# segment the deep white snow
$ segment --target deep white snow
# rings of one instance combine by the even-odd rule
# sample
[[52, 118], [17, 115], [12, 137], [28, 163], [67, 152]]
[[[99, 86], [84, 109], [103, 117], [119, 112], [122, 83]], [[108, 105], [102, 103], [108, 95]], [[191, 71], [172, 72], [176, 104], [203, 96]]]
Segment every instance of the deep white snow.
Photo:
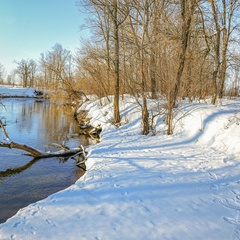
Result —
[[[81, 107], [89, 110], [89, 115], [93, 117], [91, 121], [92, 125], [102, 124], [103, 128], [102, 138], [100, 143], [89, 148], [86, 174], [73, 185], [66, 189], [50, 196], [21, 210], [6, 222], [0, 225], [0, 239], [82, 239], [93, 240], [138, 239], [203, 240], [240, 239], [240, 124], [240, 100], [224, 100], [216, 106], [203, 102], [193, 103], [181, 102], [176, 110], [174, 134], [170, 136], [166, 136], [165, 114], [155, 117], [156, 126], [150, 136], [141, 136], [141, 110], [132, 98], [126, 96], [121, 102], [122, 127], [116, 128], [110, 123], [112, 119], [112, 103], [101, 106], [98, 101], [88, 102]], [[157, 102], [149, 101], [150, 113], [156, 113]]]

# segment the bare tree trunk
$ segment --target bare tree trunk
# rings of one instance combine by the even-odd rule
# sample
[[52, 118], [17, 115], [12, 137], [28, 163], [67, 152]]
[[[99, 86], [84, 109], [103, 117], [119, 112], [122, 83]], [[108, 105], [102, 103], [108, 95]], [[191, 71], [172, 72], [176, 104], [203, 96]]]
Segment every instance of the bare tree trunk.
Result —
[[218, 66], [215, 66], [215, 70], [214, 70], [212, 78], [213, 88], [212, 104], [216, 105], [214, 104], [216, 104], [217, 96], [217, 80], [219, 68], [219, 64]]
[[152, 46], [151, 52], [150, 55], [151, 53], [150, 60], [150, 70], [151, 86], [151, 95], [152, 99], [157, 99], [157, 90], [156, 73], [156, 67], [155, 52]]
[[213, 93], [212, 100], [212, 104], [215, 104], [217, 99], [218, 92], [217, 85], [217, 81], [220, 65], [220, 48], [221, 32], [219, 24], [218, 16], [216, 10], [216, 8], [214, 0], [211, 0], [210, 2], [211, 4], [212, 12], [214, 20], [216, 31], [215, 51], [215, 65], [212, 77], [213, 87]]
[[[134, 29], [134, 25], [132, 19], [134, 19], [134, 16], [129, 16], [129, 19], [130, 25], [134, 39], [132, 40], [135, 42], [138, 61], [139, 67], [139, 73], [141, 88], [141, 92], [142, 100], [143, 102], [141, 106], [142, 110], [142, 121], [143, 125], [142, 134], [147, 135], [149, 132], [149, 114], [147, 106], [147, 101], [145, 93], [146, 91], [146, 81], [144, 71], [144, 49], [145, 37], [147, 30], [147, 29], [149, 22], [149, 4], [148, 0], [144, 1], [144, 9], [143, 7], [144, 14], [144, 18], [142, 15], [142, 19], [138, 20], [141, 21], [141, 25], [143, 26], [140, 38], [137, 34], [138, 29]], [[140, 9], [140, 6], [136, 5], [135, 7], [137, 11], [139, 11], [138, 6]]]
[[118, 15], [118, 7], [117, 0], [114, 0], [113, 5], [113, 14], [114, 32], [114, 39], [115, 57], [114, 65], [115, 83], [114, 104], [114, 123], [118, 123], [121, 121], [120, 114], [119, 102], [120, 94], [120, 79], [119, 60], [119, 34]]
[[226, 76], [227, 64], [226, 53], [226, 49], [223, 49], [222, 52], [223, 52], [223, 56], [222, 63], [220, 76], [219, 89], [219, 98], [221, 99], [223, 97], [224, 87], [225, 80]]
[[145, 77], [143, 69], [144, 65], [143, 54], [143, 47], [141, 53], [141, 55], [142, 55], [140, 59], [140, 69], [141, 85], [142, 97], [143, 101], [142, 112], [142, 117], [143, 127], [142, 134], [147, 135], [149, 132], [149, 114], [147, 106], [147, 100], [145, 94], [145, 90], [146, 88], [145, 83], [146, 85]]
[[186, 0], [181, 0], [181, 14], [182, 28], [181, 45], [180, 52], [178, 69], [177, 74], [174, 85], [173, 90], [170, 90], [170, 92], [168, 98], [168, 117], [167, 121], [168, 125], [167, 134], [169, 135], [173, 133], [172, 125], [172, 121], [173, 115], [172, 113], [177, 99], [182, 75], [184, 68], [186, 56], [187, 46], [188, 48], [190, 30], [192, 17], [193, 14], [195, 9], [196, 0], [191, 0], [190, 13], [189, 11], [187, 16], [186, 8], [187, 8], [186, 4]]

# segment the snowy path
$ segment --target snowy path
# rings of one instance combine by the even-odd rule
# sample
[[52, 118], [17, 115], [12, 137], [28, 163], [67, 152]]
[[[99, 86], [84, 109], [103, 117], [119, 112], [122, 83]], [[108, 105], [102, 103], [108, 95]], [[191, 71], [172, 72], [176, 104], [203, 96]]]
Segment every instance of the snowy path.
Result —
[[15, 216], [0, 226], [0, 239], [111, 239], [199, 239], [240, 239], [240, 161], [229, 159], [225, 155], [207, 147], [202, 148], [194, 143], [186, 143], [164, 136], [146, 137], [129, 133], [127, 128], [119, 132], [110, 131], [104, 134], [102, 143], [92, 147], [88, 164], [89, 170], [76, 184], [61, 192], [55, 194], [22, 210]]

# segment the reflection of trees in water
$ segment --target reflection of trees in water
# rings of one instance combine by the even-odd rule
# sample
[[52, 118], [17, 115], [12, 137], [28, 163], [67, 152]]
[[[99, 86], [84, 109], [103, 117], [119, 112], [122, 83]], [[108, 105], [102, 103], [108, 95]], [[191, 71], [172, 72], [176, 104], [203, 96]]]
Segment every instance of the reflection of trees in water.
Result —
[[43, 101], [39, 102], [32, 99], [22, 100], [24, 99], [19, 100], [13, 99], [6, 102], [8, 110], [6, 111], [7, 121], [7, 129], [9, 136], [16, 140], [20, 142], [27, 143], [28, 139], [30, 139], [28, 143], [34, 147], [41, 148], [43, 149], [45, 144], [53, 142], [62, 143], [63, 140], [67, 140], [66, 137], [68, 135], [77, 132], [78, 127], [73, 118], [73, 110], [69, 107], [58, 106], [50, 103], [47, 101]]
[[[71, 133], [71, 130], [76, 130], [76, 124], [73, 128], [74, 123], [73, 120], [73, 114], [71, 108], [69, 107], [58, 106], [53, 104], [47, 103], [49, 102], [34, 102], [34, 104], [26, 107], [29, 109], [24, 109], [25, 113], [27, 110], [27, 115], [31, 117], [33, 112], [37, 114], [39, 122], [38, 127], [39, 127], [44, 131], [45, 135], [49, 140], [50, 141], [57, 141], [59, 142], [63, 140], [68, 133]], [[66, 112], [71, 113], [71, 116], [70, 114], [66, 114]], [[24, 103], [23, 108], [25, 108], [25, 104]]]
[[[19, 104], [21, 107], [21, 111], [19, 111], [19, 116], [18, 121], [20, 122], [20, 126], [19, 131], [23, 133], [30, 133], [34, 127], [34, 123], [36, 123], [32, 120], [33, 112], [33, 108], [34, 102], [32, 101], [21, 101], [21, 104]], [[27, 121], [27, 125], [26, 123]]]
[[49, 141], [56, 142], [60, 142], [66, 138], [66, 135], [75, 131], [77, 126], [73, 121], [73, 117], [71, 115], [71, 117], [66, 114], [65, 115], [65, 111], [70, 111], [72, 110], [65, 108], [67, 107], [58, 106], [51, 104], [47, 105], [47, 109], [43, 108], [42, 109], [42, 125], [46, 127], [44, 128], [45, 132], [45, 135], [48, 137]]
[[[3, 115], [5, 115], [7, 120], [7, 129], [10, 123], [12, 126], [8, 129], [10, 136], [16, 132], [20, 135], [24, 133], [30, 133], [33, 128], [33, 122], [31, 119], [32, 114], [31, 105], [33, 105], [34, 101], [30, 100], [7, 99], [4, 101], [7, 108], [5, 112], [3, 112]], [[12, 124], [16, 124], [15, 126]]]

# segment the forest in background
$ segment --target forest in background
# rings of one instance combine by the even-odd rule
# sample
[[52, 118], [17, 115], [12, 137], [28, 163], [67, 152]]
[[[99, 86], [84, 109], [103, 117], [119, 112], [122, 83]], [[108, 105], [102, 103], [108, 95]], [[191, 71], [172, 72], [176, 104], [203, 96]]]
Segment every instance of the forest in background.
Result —
[[121, 122], [119, 107], [120, 97], [127, 93], [134, 96], [142, 111], [143, 134], [148, 134], [150, 129], [150, 119], [147, 99], [164, 99], [166, 103], [161, 106], [167, 116], [167, 134], [173, 134], [172, 122], [174, 109], [178, 100], [186, 98], [190, 101], [211, 97], [212, 105], [224, 96], [239, 96], [240, 80], [239, 74], [240, 66], [240, 55], [239, 51], [240, 37], [240, 4], [238, 0], [142, 0], [138, 1], [120, 0], [79, 0], [78, 4], [79, 12], [83, 11], [88, 13], [89, 19], [85, 20], [85, 25], [81, 26], [82, 30], [86, 28], [91, 29], [91, 37], [81, 42], [82, 46], [77, 51], [73, 53], [64, 48], [60, 43], [56, 43], [51, 50], [41, 53], [39, 59], [23, 59], [19, 61], [15, 60], [16, 68], [4, 81], [4, 66], [0, 65], [0, 81], [9, 84], [15, 84], [19, 79], [23, 87], [31, 87], [48, 90], [53, 101], [71, 102], [81, 98], [83, 94], [94, 94], [100, 98], [106, 97], [106, 101], [111, 101], [110, 95], [114, 96], [113, 104], [114, 118], [112, 122], [117, 125]]

